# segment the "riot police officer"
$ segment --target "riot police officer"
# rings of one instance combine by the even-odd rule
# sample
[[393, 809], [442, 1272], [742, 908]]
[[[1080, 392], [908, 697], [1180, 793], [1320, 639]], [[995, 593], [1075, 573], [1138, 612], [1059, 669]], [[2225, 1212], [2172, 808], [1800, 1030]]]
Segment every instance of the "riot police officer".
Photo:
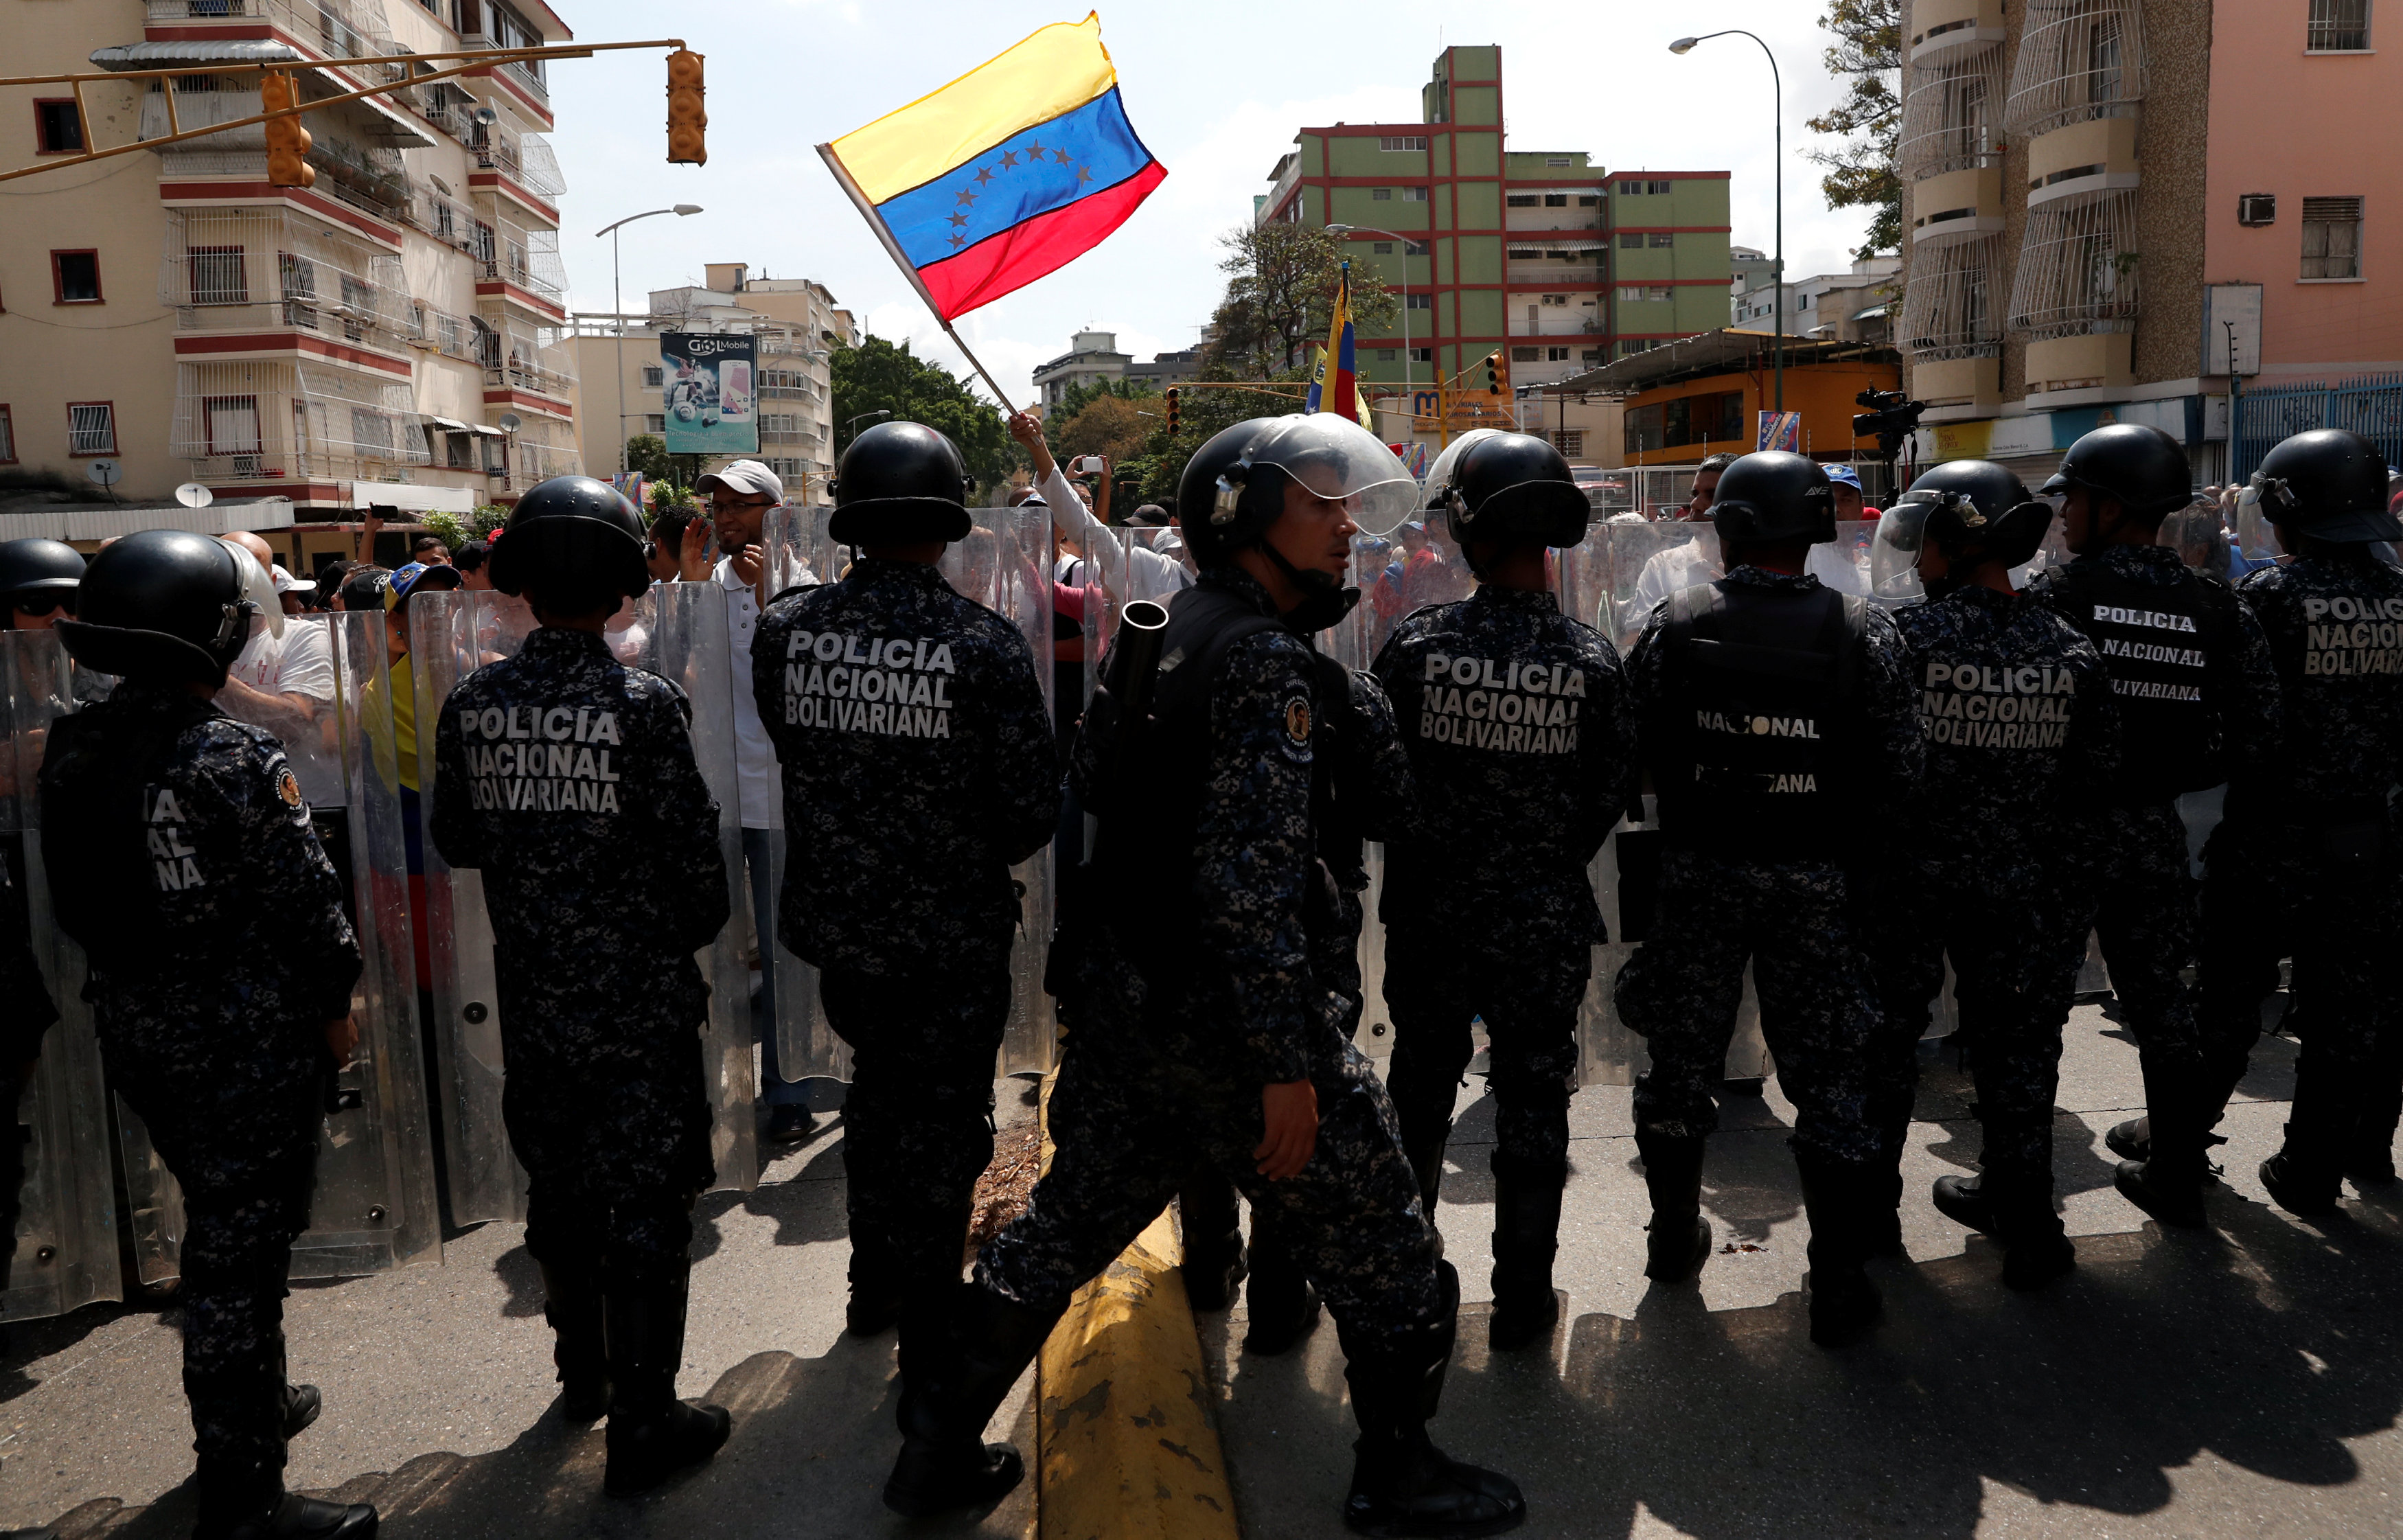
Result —
[[2174, 549], [2155, 544], [2162, 518], [2191, 501], [2189, 465], [2182, 446], [2157, 428], [2126, 423], [2099, 428], [2076, 440], [2042, 493], [2061, 495], [2064, 539], [2077, 559], [2032, 579], [2030, 590], [2094, 643], [2111, 680], [2122, 730], [2119, 775], [2063, 836], [2077, 863], [2064, 879], [2060, 947], [2082, 956], [2090, 931], [2095, 933], [2140, 1050], [2147, 1106], [2146, 1141], [2114, 1173], [2119, 1193], [2163, 1223], [2199, 1227], [2212, 1109], [2193, 1001], [2180, 971], [2194, 962], [2197, 911], [2185, 828], [2174, 799], [2249, 770], [2276, 738], [2279, 691], [2260, 624], [2224, 584], [2190, 574]]
[[90, 1001], [111, 1086], [141, 1117], [183, 1192], [188, 1225], [182, 1248], [185, 1380], [197, 1438], [200, 1537], [365, 1537], [377, 1527], [372, 1506], [319, 1502], [283, 1491], [286, 1440], [318, 1414], [317, 1392], [285, 1383], [281, 1311], [292, 1242], [306, 1228], [329, 1075], [356, 1047], [351, 992], [363, 965], [338, 878], [313, 832], [309, 809], [280, 743], [264, 730], [228, 719], [211, 701], [250, 633], [243, 557], [223, 543], [190, 532], [152, 531], [123, 537], [93, 559], [78, 590], [77, 617], [57, 627], [79, 664], [123, 677], [110, 698], [53, 723], [41, 770], [43, 856], [59, 923], [89, 954]]
[[[2055, 613], [2012, 590], [2008, 572], [2033, 556], [2053, 516], [2009, 470], [1986, 461], [1945, 461], [1920, 478], [1880, 522], [1876, 538], [1914, 556], [1928, 603], [1896, 610], [1926, 747], [1924, 775], [1900, 812], [1900, 855], [1883, 894], [1870, 950], [1880, 976], [1883, 1020], [1869, 1103], [1889, 1201], [1897, 1198], [1916, 1074], [1916, 1047], [1951, 956], [1961, 1034], [1967, 1044], [1985, 1140], [1979, 1176], [1938, 1178], [1933, 1199], [1940, 1212], [2003, 1242], [2007, 1283], [2033, 1288], [2072, 1267], [2076, 1254], [2052, 1206], [2051, 1132], [2063, 1020], [2079, 959], [2059, 947], [2049, 917], [2058, 903], [2063, 810], [2087, 807], [2117, 769], [2117, 729], [2107, 678], [2092, 644]], [[1898, 1224], [1886, 1243], [1899, 1249]]]
[[1025, 1214], [986, 1246], [960, 1308], [957, 1346], [922, 1380], [905, 1378], [903, 1450], [886, 1500], [908, 1512], [985, 1500], [1018, 1478], [1015, 1451], [979, 1445], [980, 1430], [1080, 1284], [1105, 1267], [1156, 1214], [1198, 1158], [1229, 1174], [1303, 1268], [1337, 1319], [1360, 1438], [1345, 1519], [1378, 1533], [1495, 1533], [1522, 1520], [1523, 1500], [1507, 1478], [1448, 1460], [1425, 1435], [1452, 1342], [1457, 1287], [1420, 1212], [1387, 1098], [1366, 1060], [1337, 1033], [1342, 1004], [1312, 972], [1312, 936], [1338, 922], [1312, 823], [1313, 726], [1321, 709], [1317, 674], [1302, 639], [1357, 602], [1341, 583], [1356, 528], [1388, 529], [1407, 512], [1417, 490], [1390, 451], [1347, 419], [1319, 414], [1238, 423], [1205, 444], [1182, 473], [1178, 513], [1201, 577], [1171, 601], [1156, 672], [1128, 670], [1122, 631], [1075, 746], [1070, 776], [1100, 822], [1104, 891], [1157, 894], [1137, 923], [1106, 907], [1081, 950], [1080, 1004], [1049, 1108], [1056, 1154]]
[[437, 727], [432, 840], [451, 867], [480, 869], [493, 923], [501, 1034], [508, 1069], [502, 1105], [513, 1149], [529, 1174], [526, 1245], [541, 1266], [565, 1413], [583, 1422], [607, 1412], [607, 1491], [640, 1492], [714, 1455], [731, 1431], [728, 1411], [674, 1395], [685, 1339], [693, 1200], [714, 1177], [701, 1038], [708, 992], [692, 954], [718, 934], [731, 909], [716, 806], [693, 757], [688, 701], [674, 684], [617, 661], [602, 633], [606, 621], [648, 585], [640, 515], [604, 482], [572, 475], [540, 482], [519, 502], [489, 561], [495, 589], [526, 599], [538, 626], [514, 656], [476, 670], [449, 692]]
[[1628, 658], [1640, 759], [1657, 792], [1663, 849], [1656, 933], [1620, 972], [1614, 997], [1627, 1025], [1647, 1037], [1652, 1065], [1637, 1079], [1633, 1112], [1653, 1208], [1646, 1273], [1664, 1282], [1688, 1277], [1709, 1251], [1710, 1227], [1698, 1215], [1702, 1160], [1748, 959], [1753, 965], [1764, 1032], [1785, 1090], [1799, 1110], [1793, 1144], [1810, 1224], [1812, 1339], [1828, 1346], [1854, 1339], [1873, 1323], [1881, 1303], [1863, 1266], [1882, 1207], [1876, 1132], [1866, 1117], [1867, 1061], [1878, 1020], [1871, 978], [1856, 936], [1852, 877], [1858, 810], [1898, 802], [1915, 781], [1924, 754], [1898, 633], [1883, 611], [1827, 589], [1804, 571], [1811, 548], [1836, 538], [1830, 483], [1813, 460], [1766, 451], [1741, 458], [1721, 475], [1715, 509], [1728, 576], [1675, 593], [1657, 606]]
[[64, 542], [40, 537], [26, 537], [0, 543], [0, 602], [8, 605], [7, 628], [21, 630], [49, 629], [57, 619], [75, 615], [79, 584], [87, 564], [83, 556]]
[[1058, 825], [1058, 755], [1030, 650], [1014, 624], [952, 589], [936, 567], [947, 545], [970, 534], [969, 479], [957, 447], [933, 427], [898, 420], [873, 425], [851, 443], [837, 472], [831, 535], [859, 553], [842, 578], [771, 604], [753, 647], [753, 689], [782, 767], [788, 853], [778, 930], [786, 948], [816, 967], [827, 1023], [854, 1050], [843, 1144], [852, 1245], [849, 1329], [866, 1335], [900, 1322], [904, 1371], [958, 1282], [977, 1178], [991, 1159], [993, 1067], [1012, 1003], [1008, 956], [1022, 909], [1009, 869], [1043, 847]]
[[1546, 576], [1547, 548], [1577, 546], [1585, 536], [1590, 507], [1559, 451], [1538, 437], [1507, 432], [1471, 447], [1436, 494], [1479, 587], [1465, 600], [1419, 610], [1395, 629], [1373, 666], [1396, 706], [1419, 793], [1417, 815], [1389, 840], [1381, 910], [1388, 930], [1385, 994], [1396, 1034], [1388, 1084], [1426, 1211], [1432, 1220], [1457, 1088], [1472, 1054], [1471, 1020], [1481, 1016], [1490, 1036], [1490, 1084], [1495, 1105], [1493, 1346], [1518, 1349], [1546, 1336], [1559, 1311], [1550, 1278], [1567, 1164], [1568, 1106], [1577, 1074], [1577, 1023], [1603, 923], [1587, 869], [1620, 813], [1633, 752], [1617, 650], [1598, 631], [1562, 615]]
[[2251, 480], [2292, 562], [2260, 568], [2242, 580], [2236, 593], [2265, 631], [2278, 674], [2284, 732], [2274, 750], [2230, 780], [2224, 818], [2204, 850], [2200, 978], [2207, 1117], [2216, 1122], [2257, 1038], [2262, 997], [2278, 987], [2280, 957], [2293, 957], [2293, 998], [2304, 1024], [2284, 1146], [2259, 1169], [2263, 1184], [2279, 1205], [2302, 1215], [2333, 1211], [2344, 1171], [2391, 1172], [2394, 1021], [2379, 963], [2395, 932], [2396, 867], [2385, 803], [2403, 764], [2403, 572], [2373, 556], [2369, 543], [2403, 538], [2403, 527], [2386, 506], [2384, 458], [2368, 439], [2339, 428], [2293, 436], [2271, 451]]

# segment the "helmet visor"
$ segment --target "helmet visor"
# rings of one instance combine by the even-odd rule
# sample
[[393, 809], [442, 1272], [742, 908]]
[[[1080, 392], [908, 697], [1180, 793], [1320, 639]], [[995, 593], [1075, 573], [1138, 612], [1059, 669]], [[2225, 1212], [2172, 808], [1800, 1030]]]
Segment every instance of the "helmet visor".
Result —
[[1425, 497], [1422, 506], [1431, 510], [1437, 506], [1437, 501], [1450, 486], [1454, 466], [1465, 453], [1484, 439], [1498, 436], [1503, 430], [1493, 428], [1476, 428], [1459, 436], [1441, 451], [1429, 470], [1424, 487]]
[[1357, 423], [1331, 412], [1285, 418], [1257, 439], [1245, 458], [1252, 465], [1274, 465], [1319, 499], [1345, 504], [1345, 511], [1363, 534], [1389, 534], [1415, 510], [1419, 484], [1391, 450]]

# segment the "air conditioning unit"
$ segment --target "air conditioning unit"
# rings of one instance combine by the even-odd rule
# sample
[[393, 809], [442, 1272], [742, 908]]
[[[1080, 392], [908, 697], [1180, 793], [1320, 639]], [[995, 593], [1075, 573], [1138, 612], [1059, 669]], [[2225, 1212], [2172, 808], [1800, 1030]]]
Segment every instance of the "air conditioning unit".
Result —
[[2276, 216], [2276, 200], [2274, 194], [2263, 193], [2240, 194], [2238, 217], [2240, 225], [2250, 227], [2267, 226], [2274, 223]]

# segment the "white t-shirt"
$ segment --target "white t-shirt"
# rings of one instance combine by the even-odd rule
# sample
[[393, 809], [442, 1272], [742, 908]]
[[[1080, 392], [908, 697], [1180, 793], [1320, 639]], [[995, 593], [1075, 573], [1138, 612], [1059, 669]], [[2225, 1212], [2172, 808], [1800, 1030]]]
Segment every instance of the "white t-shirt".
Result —
[[782, 827], [780, 767], [774, 749], [759, 717], [752, 680], [751, 646], [761, 614], [752, 587], [732, 572], [731, 559], [721, 559], [715, 569], [714, 577], [728, 592], [729, 632], [734, 680], [734, 701], [742, 827], [770, 829]]
[[326, 719], [332, 714], [337, 694], [337, 673], [328, 618], [289, 617], [282, 643], [281, 668], [272, 693], [302, 697], [313, 703], [319, 715], [318, 731], [308, 735], [304, 742], [287, 742], [287, 752], [303, 795], [313, 807], [336, 807], [347, 802], [339, 754], [326, 746], [324, 732]]
[[[1663, 549], [1648, 559], [1638, 577], [1635, 616], [1647, 617], [1660, 602], [1684, 588], [1712, 582], [1725, 576], [1719, 562], [1718, 543], [1711, 532], [1702, 532], [1690, 543]], [[1810, 547], [1804, 571], [1839, 593], [1866, 596], [1866, 586], [1857, 568], [1832, 544], [1822, 543]]]
[[263, 693], [281, 693], [278, 682], [282, 667], [283, 643], [274, 633], [265, 617], [254, 616], [251, 621], [252, 631], [248, 641], [229, 670], [229, 677]]

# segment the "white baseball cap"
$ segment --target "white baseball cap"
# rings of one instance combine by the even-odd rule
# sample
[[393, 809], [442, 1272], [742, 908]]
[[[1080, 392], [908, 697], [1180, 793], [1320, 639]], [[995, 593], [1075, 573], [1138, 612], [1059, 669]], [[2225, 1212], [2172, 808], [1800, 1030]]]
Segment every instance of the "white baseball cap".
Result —
[[696, 491], [704, 493], [719, 486], [744, 495], [766, 495], [774, 503], [781, 504], [785, 499], [784, 486], [778, 475], [759, 461], [743, 459], [734, 461], [717, 470], [701, 476], [696, 483]]
[[275, 593], [298, 592], [304, 593], [314, 592], [319, 585], [313, 579], [297, 579], [280, 564], [272, 566], [271, 573]]

